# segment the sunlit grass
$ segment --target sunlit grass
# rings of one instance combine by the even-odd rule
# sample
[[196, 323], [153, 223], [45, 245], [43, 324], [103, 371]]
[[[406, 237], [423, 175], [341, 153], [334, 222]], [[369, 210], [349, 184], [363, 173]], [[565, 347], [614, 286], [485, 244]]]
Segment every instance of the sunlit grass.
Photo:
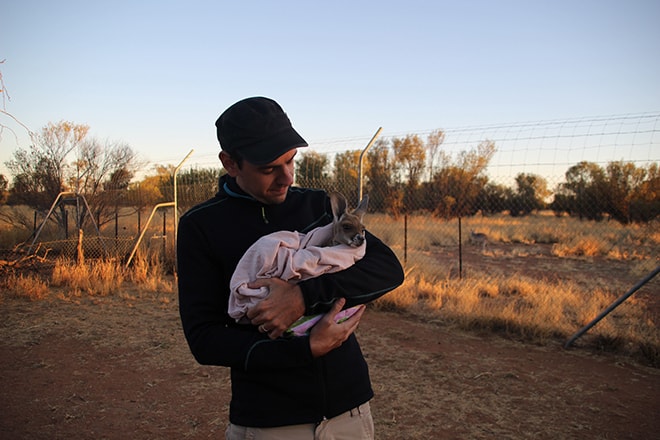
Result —
[[76, 292], [82, 292], [92, 295], [106, 296], [117, 290], [123, 283], [125, 276], [123, 268], [114, 261], [108, 260], [98, 260], [88, 264], [80, 264], [68, 259], [57, 259], [53, 271], [51, 281], [51, 285], [55, 287], [65, 287]]
[[[510, 253], [488, 251], [480, 256], [494, 263], [486, 274], [471, 267], [468, 276], [458, 277], [458, 262], [448, 258], [438, 265], [438, 253], [455, 252], [459, 241], [457, 220], [446, 221], [427, 216], [411, 216], [407, 219], [369, 213], [365, 219], [368, 229], [390, 245], [405, 264], [407, 275], [404, 285], [375, 302], [374, 308], [401, 311], [471, 331], [500, 333], [529, 342], [543, 344], [562, 342], [595, 317], [620, 294], [608, 285], [613, 280], [595, 279], [573, 267], [574, 261], [610, 260], [624, 263], [630, 275], [642, 277], [657, 267], [660, 244], [660, 222], [644, 225], [621, 225], [615, 222], [593, 222], [543, 213], [517, 218], [501, 215], [489, 217], [478, 216], [462, 219], [462, 240], [465, 247], [471, 230], [487, 234], [490, 241]], [[138, 251], [129, 267], [114, 259], [86, 259], [83, 265], [67, 259], [57, 259], [50, 276], [11, 273], [0, 282], [7, 295], [35, 300], [48, 298], [55, 290], [57, 299], [71, 299], [117, 295], [129, 300], [140, 294], [157, 295], [160, 301], [171, 302], [176, 285], [171, 274], [173, 241], [153, 240], [152, 245]], [[592, 329], [584, 340], [595, 346], [644, 357], [660, 366], [660, 334], [641, 301], [631, 297]], [[548, 274], [559, 272], [571, 275], [544, 279], [532, 278], [518, 272], [504, 273], [512, 267], [496, 259], [525, 257], [532, 245], [544, 245], [549, 253]]]
[[[614, 221], [584, 221], [568, 216], [558, 217], [545, 212], [522, 217], [513, 217], [502, 215], [469, 217], [462, 219], [461, 228], [462, 242], [466, 243], [471, 231], [486, 233], [490, 242], [502, 244], [518, 243], [523, 244], [551, 244], [553, 255], [559, 257], [603, 257], [618, 260], [640, 260], [658, 257], [658, 248], [660, 248], [660, 221], [643, 224], [623, 225]], [[458, 220], [444, 220], [425, 215], [410, 215], [406, 221], [382, 214], [369, 214], [365, 219], [368, 229], [392, 247], [402, 252], [407, 249], [412, 264], [419, 264], [415, 260], [416, 254], [427, 252], [437, 247], [456, 246], [459, 242]]]
[[1, 284], [6, 293], [11, 296], [19, 297], [28, 299], [32, 301], [36, 301], [44, 299], [49, 296], [50, 288], [48, 284], [37, 275], [31, 274], [23, 274], [9, 273]]
[[131, 265], [128, 275], [129, 279], [134, 283], [140, 286], [142, 290], [149, 292], [172, 292], [174, 288], [172, 282], [167, 279], [165, 265], [158, 255], [154, 254], [144, 255], [146, 253], [138, 252]]
[[[480, 273], [464, 279], [457, 278], [434, 281], [421, 274], [413, 273], [407, 277], [404, 285], [376, 301], [373, 306], [378, 309], [404, 311], [467, 330], [498, 332], [511, 337], [534, 343], [546, 344], [565, 340], [591, 321], [618, 297], [602, 288], [596, 288], [586, 295], [582, 287], [571, 281], [541, 282], [520, 276], [514, 279], [500, 275]], [[642, 357], [654, 364], [660, 364], [660, 331], [648, 315], [643, 303], [631, 297], [589, 331], [591, 344]]]
[[[50, 294], [51, 290], [55, 292], [57, 298], [68, 300], [84, 297], [102, 297], [112, 295], [116, 295], [130, 299], [137, 293], [154, 293], [166, 295], [170, 295], [175, 292], [174, 281], [166, 275], [163, 265], [154, 257], [141, 257], [135, 259], [135, 264], [127, 268], [119, 261], [109, 260], [87, 260], [83, 263], [78, 263], [72, 260], [61, 258], [56, 260], [49, 277], [36, 274], [21, 274], [11, 271], [2, 282], [4, 292], [15, 297], [23, 297], [33, 300], [46, 299]], [[170, 302], [164, 295], [161, 301]], [[127, 293], [130, 289], [133, 293]]]

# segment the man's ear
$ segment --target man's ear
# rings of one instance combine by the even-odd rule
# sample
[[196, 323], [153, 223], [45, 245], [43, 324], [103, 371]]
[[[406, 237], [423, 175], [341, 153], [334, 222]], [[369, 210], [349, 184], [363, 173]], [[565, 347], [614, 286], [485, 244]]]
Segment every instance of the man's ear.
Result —
[[239, 169], [237, 162], [227, 153], [224, 151], [219, 152], [219, 158], [228, 174], [232, 177], [236, 177], [238, 173]]

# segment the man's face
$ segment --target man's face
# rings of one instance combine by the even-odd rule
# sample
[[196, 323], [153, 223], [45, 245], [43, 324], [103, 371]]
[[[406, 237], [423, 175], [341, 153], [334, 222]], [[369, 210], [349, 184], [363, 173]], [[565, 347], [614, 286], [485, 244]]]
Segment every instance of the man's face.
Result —
[[278, 204], [284, 202], [289, 188], [293, 184], [294, 172], [294, 158], [297, 152], [297, 149], [292, 149], [268, 164], [264, 165], [254, 165], [245, 160], [240, 168], [226, 153], [222, 152], [220, 158], [229, 175], [235, 178], [240, 188], [260, 202], [267, 204]]

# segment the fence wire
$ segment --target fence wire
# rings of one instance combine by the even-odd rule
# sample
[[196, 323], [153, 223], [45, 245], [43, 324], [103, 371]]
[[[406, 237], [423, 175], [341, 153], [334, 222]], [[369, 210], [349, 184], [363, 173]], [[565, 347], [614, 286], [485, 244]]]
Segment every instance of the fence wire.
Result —
[[[331, 152], [321, 146], [301, 149], [296, 164], [296, 185], [344, 192], [351, 206], [356, 206], [360, 187], [371, 198], [366, 226], [391, 246], [408, 268], [416, 268], [437, 277], [460, 275], [478, 260], [480, 270], [489, 270], [488, 262], [518, 256], [579, 257], [658, 262], [660, 199], [660, 135], [660, 113], [465, 127], [382, 137], [365, 156], [363, 181], [358, 181], [360, 149], [353, 138], [343, 151], [334, 140]], [[172, 176], [163, 175], [154, 181], [135, 183], [122, 191], [108, 191], [89, 197], [90, 215], [80, 212], [80, 204], [58, 206], [53, 219], [49, 219], [37, 238], [35, 234], [45, 217], [45, 212], [34, 212], [26, 207], [1, 207], [22, 217], [28, 238], [23, 243], [34, 243], [33, 251], [52, 257], [74, 257], [81, 247], [87, 258], [126, 258], [137, 246], [141, 252], [156, 253], [173, 262], [175, 214], [172, 207], [158, 210], [146, 225], [154, 205], [174, 200]], [[214, 167], [191, 166], [181, 170], [177, 183], [179, 214], [214, 195], [221, 170], [219, 163]], [[143, 234], [142, 244], [136, 241]]]

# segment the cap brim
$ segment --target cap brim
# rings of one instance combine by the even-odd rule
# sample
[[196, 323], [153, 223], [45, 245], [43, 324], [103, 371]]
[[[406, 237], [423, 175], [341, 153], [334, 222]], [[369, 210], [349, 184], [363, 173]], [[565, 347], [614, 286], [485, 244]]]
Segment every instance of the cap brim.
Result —
[[289, 151], [296, 148], [309, 146], [307, 143], [293, 128], [283, 131], [269, 138], [247, 146], [238, 149], [241, 156], [250, 163], [256, 165], [264, 165], [274, 161], [279, 157]]

